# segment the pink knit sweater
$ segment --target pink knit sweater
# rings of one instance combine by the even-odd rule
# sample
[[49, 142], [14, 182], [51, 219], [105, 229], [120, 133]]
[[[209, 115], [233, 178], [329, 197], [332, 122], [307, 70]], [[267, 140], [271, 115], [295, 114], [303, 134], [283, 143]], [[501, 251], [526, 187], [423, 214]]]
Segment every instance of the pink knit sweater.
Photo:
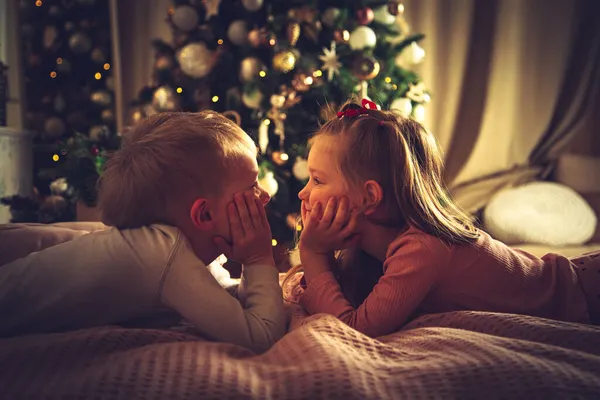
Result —
[[412, 227], [389, 245], [384, 264], [384, 274], [366, 299], [357, 309], [353, 308], [343, 295], [339, 285], [331, 272], [322, 273], [312, 280], [300, 300], [300, 304], [311, 314], [324, 313], [333, 315], [355, 329], [372, 337], [389, 334], [399, 329], [409, 318], [422, 314], [469, 310], [523, 314], [576, 322], [589, 322], [586, 301], [577, 275], [568, 259], [559, 255], [549, 254], [540, 259], [523, 251], [513, 249], [494, 239], [482, 231], [476, 243], [465, 245], [446, 245], [438, 238]]

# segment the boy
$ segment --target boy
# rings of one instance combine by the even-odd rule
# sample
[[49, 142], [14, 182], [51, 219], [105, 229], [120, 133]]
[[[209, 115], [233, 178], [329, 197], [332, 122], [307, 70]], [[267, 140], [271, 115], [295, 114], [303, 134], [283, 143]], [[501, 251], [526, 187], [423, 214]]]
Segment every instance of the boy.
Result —
[[[281, 289], [272, 255], [271, 234], [264, 208], [270, 198], [257, 182], [256, 146], [244, 131], [228, 119], [213, 112], [195, 113], [169, 113], [154, 115], [143, 121], [124, 136], [122, 147], [109, 158], [99, 185], [99, 205], [103, 222], [113, 228], [89, 234], [38, 252], [0, 267], [0, 336], [74, 329], [128, 321], [167, 309], [175, 311], [194, 324], [207, 339], [237, 344], [259, 352], [265, 351], [286, 332]], [[217, 282], [206, 267], [222, 253], [244, 264], [241, 282], [235, 299]]]

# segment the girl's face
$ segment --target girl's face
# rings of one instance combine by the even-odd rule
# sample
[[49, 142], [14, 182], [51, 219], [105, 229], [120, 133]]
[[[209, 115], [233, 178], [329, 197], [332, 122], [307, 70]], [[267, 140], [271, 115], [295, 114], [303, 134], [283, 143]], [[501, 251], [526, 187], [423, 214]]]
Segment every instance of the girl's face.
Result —
[[308, 164], [310, 179], [304, 188], [299, 192], [298, 197], [302, 202], [301, 213], [302, 221], [305, 222], [307, 214], [310, 213], [316, 202], [320, 202], [324, 209], [329, 199], [334, 196], [338, 200], [344, 196], [348, 196], [348, 191], [345, 184], [344, 178], [335, 164], [336, 152], [341, 146], [338, 139], [326, 136], [322, 136], [314, 141], [308, 159]]

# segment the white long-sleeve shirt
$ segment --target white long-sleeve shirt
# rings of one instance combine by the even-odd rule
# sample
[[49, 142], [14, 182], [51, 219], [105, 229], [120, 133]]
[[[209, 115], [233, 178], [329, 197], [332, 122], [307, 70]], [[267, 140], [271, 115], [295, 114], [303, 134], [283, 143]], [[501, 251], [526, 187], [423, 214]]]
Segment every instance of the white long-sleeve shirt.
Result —
[[92, 233], [29, 255], [0, 267], [0, 337], [20, 334], [39, 333], [117, 323], [168, 309], [175, 311], [196, 326], [202, 335], [209, 339], [241, 345], [256, 352], [263, 352], [284, 335], [286, 329], [282, 295], [276, 267], [268, 265], [245, 265], [236, 298], [223, 288], [207, 268], [195, 255], [186, 239], [177, 228], [164, 225], [153, 225], [137, 229], [121, 230], [114, 228]]

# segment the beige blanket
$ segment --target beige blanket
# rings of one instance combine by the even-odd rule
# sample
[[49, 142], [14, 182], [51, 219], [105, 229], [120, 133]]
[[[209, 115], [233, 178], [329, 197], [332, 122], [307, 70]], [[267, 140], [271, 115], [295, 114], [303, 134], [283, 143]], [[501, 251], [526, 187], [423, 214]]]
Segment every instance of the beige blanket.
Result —
[[600, 398], [600, 328], [521, 316], [474, 312], [458, 312], [421, 317], [399, 332], [376, 340], [358, 333], [330, 316], [320, 315], [305, 318], [296, 312], [291, 332], [266, 353], [258, 356], [236, 346], [203, 341], [186, 325], [166, 330], [125, 329], [116, 327], [99, 328], [68, 333], [14, 338], [0, 340], [0, 398], [5, 399], [219, 399], [229, 398], [290, 399], [485, 398], [527, 399], [544, 398]]

